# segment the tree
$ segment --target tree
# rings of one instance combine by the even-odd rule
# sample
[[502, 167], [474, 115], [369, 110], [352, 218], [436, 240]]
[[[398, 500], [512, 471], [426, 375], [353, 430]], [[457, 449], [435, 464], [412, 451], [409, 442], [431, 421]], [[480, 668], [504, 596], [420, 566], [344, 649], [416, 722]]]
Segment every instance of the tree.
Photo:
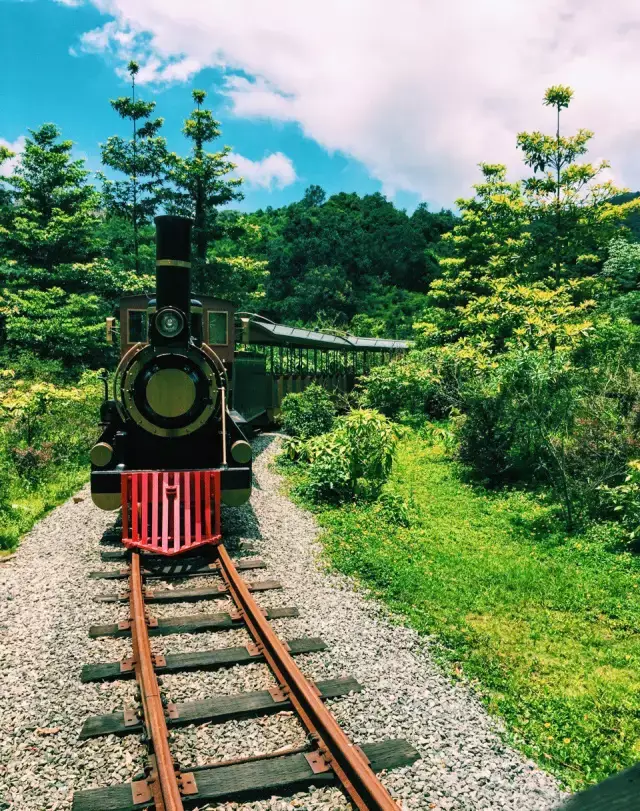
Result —
[[[132, 138], [128, 139], [118, 136], [111, 136], [101, 148], [103, 165], [126, 175], [126, 179], [114, 181], [99, 173], [103, 186], [103, 198], [108, 213], [124, 219], [131, 225], [133, 240], [133, 253], [136, 272], [140, 271], [139, 240], [140, 228], [151, 221], [158, 207], [165, 198], [165, 178], [168, 155], [165, 139], [158, 134], [164, 122], [162, 118], [150, 119], [156, 106], [155, 102], [146, 102], [136, 98], [135, 78], [140, 66], [132, 60], [128, 66], [131, 83], [131, 97], [118, 97], [110, 102], [111, 106], [122, 118], [132, 123]], [[139, 126], [140, 121], [146, 122]]]
[[611, 181], [602, 181], [598, 179], [610, 165], [606, 160], [597, 164], [578, 163], [577, 159], [586, 154], [593, 132], [582, 128], [573, 136], [560, 135], [560, 112], [569, 107], [573, 94], [571, 88], [557, 84], [546, 91], [543, 104], [556, 109], [556, 136], [521, 132], [517, 137], [517, 144], [524, 154], [524, 164], [533, 169], [534, 175], [522, 182], [531, 238], [527, 258], [527, 272], [530, 280], [551, 278], [557, 283], [567, 279], [593, 275], [599, 271], [606, 256], [609, 243], [629, 215], [640, 208], [640, 200], [632, 200], [616, 205], [611, 199], [628, 190], [616, 188]]
[[205, 151], [205, 145], [220, 138], [220, 125], [210, 110], [201, 108], [207, 94], [201, 90], [194, 90], [192, 94], [196, 107], [184, 124], [183, 133], [193, 143], [190, 155], [184, 159], [172, 152], [169, 161], [170, 165], [169, 176], [173, 186], [170, 196], [169, 211], [191, 217], [194, 221], [193, 236], [195, 251], [194, 277], [201, 287], [206, 283], [206, 267], [208, 250], [211, 240], [220, 235], [216, 225], [218, 207], [234, 200], [242, 199], [244, 195], [240, 191], [241, 179], [227, 176], [236, 167], [228, 158], [231, 148], [226, 145], [221, 151], [213, 153]]
[[621, 236], [617, 236], [611, 242], [609, 248], [609, 255], [603, 266], [601, 275], [606, 284], [607, 296], [602, 305], [613, 314], [627, 316], [636, 324], [640, 324], [640, 244], [633, 242], [629, 242]]
[[[519, 133], [516, 140], [533, 175], [517, 183], [507, 182], [505, 166], [481, 164], [484, 182], [475, 186], [476, 197], [459, 201], [463, 220], [442, 241], [452, 245], [452, 255], [439, 259], [443, 275], [433, 282], [429, 291], [430, 306], [419, 328], [430, 343], [457, 339], [465, 335], [483, 336], [494, 349], [503, 350], [519, 329], [529, 345], [534, 338], [545, 341], [553, 349], [557, 341], [576, 331], [584, 335], [586, 311], [592, 309], [603, 289], [598, 276], [611, 241], [631, 212], [640, 206], [640, 200], [633, 199], [617, 204], [611, 200], [621, 192], [610, 182], [597, 179], [608, 165], [604, 160], [596, 166], [576, 160], [585, 153], [592, 133], [582, 129], [574, 136], [562, 136], [560, 130], [560, 111], [568, 106], [573, 93], [569, 87], [555, 86], [546, 91], [544, 105], [556, 107], [556, 135]], [[558, 309], [542, 306], [548, 294], [550, 302], [562, 302]]]
[[313, 288], [313, 280], [304, 281], [309, 274], [318, 279], [318, 269], [324, 269], [319, 276], [327, 280], [327, 269], [340, 272], [341, 286], [337, 291], [340, 295], [326, 300], [323, 307], [327, 317], [341, 321], [373, 306], [382, 311], [383, 320], [392, 330], [396, 326], [382, 301], [388, 290], [412, 292], [402, 296], [404, 306], [411, 298], [413, 292], [424, 294], [430, 281], [440, 271], [434, 257], [441, 247], [440, 236], [455, 218], [448, 212], [432, 213], [424, 206], [411, 218], [379, 194], [361, 196], [351, 193], [340, 193], [327, 198], [320, 186], [310, 186], [301, 201], [281, 208], [255, 212], [248, 218], [260, 226], [263, 236], [262, 255], [268, 257], [270, 271], [265, 306], [271, 317], [305, 320], [308, 307], [301, 292]]
[[262, 308], [265, 294], [265, 284], [268, 277], [267, 261], [260, 257], [258, 246], [262, 240], [261, 228], [247, 217], [232, 211], [223, 211], [218, 218], [222, 238], [216, 242], [215, 256], [208, 266], [210, 279], [208, 286], [211, 294], [234, 302], [238, 309], [254, 312]]
[[[51, 270], [59, 264], [90, 261], [96, 254], [98, 247], [95, 235], [99, 198], [93, 187], [87, 183], [88, 171], [84, 169], [84, 161], [71, 159], [72, 141], [60, 139], [61, 133], [54, 124], [44, 124], [37, 130], [30, 131], [31, 137], [26, 139], [24, 152], [13, 174], [7, 178], [0, 178], [4, 185], [4, 205], [0, 209], [0, 240], [8, 256], [20, 263]], [[8, 150], [4, 150], [4, 158], [8, 158]]]
[[[11, 198], [9, 190], [0, 185], [0, 211], [11, 203]], [[0, 167], [7, 161], [16, 156], [15, 154], [5, 146], [0, 144]]]
[[461, 218], [450, 232], [443, 234], [442, 241], [446, 255], [439, 258], [440, 276], [431, 283], [428, 293], [431, 308], [425, 321], [435, 321], [434, 336], [436, 340], [456, 338], [461, 334], [460, 310], [476, 297], [490, 295], [494, 278], [515, 277], [520, 273], [527, 240], [526, 230], [527, 222], [526, 210], [520, 184], [506, 181], [506, 166], [498, 164], [480, 164], [483, 180], [474, 186], [475, 194], [473, 198], [456, 200], [461, 212]]
[[283, 302], [284, 316], [290, 321], [299, 320], [307, 324], [315, 321], [327, 319], [345, 324], [354, 313], [351, 285], [343, 269], [338, 266], [323, 265], [309, 270], [304, 277], [294, 284], [292, 296]]

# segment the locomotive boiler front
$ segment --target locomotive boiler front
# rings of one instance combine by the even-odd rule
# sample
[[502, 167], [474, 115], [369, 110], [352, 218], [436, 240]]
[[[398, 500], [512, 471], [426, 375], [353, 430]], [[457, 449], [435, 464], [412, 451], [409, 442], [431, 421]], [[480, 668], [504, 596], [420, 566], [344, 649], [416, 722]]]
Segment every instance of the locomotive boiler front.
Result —
[[221, 404], [220, 392], [226, 387], [226, 375], [223, 365], [212, 351], [200, 343], [199, 336], [192, 331], [192, 309], [201, 310], [200, 302], [190, 300], [190, 241], [191, 221], [181, 217], [165, 215], [157, 217], [156, 299], [149, 302], [149, 344], [134, 347], [122, 360], [116, 373], [116, 400], [124, 418], [132, 420], [139, 428], [157, 437], [178, 439], [196, 432], [211, 420], [220, 416]]

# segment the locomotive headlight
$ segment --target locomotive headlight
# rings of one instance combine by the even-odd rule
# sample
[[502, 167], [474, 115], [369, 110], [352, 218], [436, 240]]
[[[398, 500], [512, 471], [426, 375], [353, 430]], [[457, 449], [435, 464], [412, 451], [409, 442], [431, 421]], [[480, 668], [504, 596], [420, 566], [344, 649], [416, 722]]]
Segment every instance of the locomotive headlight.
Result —
[[184, 326], [184, 318], [180, 312], [171, 308], [167, 308], [159, 313], [156, 320], [156, 326], [160, 334], [167, 338], [173, 338], [181, 332]]

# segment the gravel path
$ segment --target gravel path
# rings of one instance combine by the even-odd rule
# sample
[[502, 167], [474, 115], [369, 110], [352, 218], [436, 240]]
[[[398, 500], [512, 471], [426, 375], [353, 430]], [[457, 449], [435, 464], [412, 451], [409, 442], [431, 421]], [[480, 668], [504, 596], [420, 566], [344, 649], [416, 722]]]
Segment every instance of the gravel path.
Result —
[[[269, 467], [276, 449], [271, 436], [256, 440], [255, 487], [251, 506], [225, 512], [224, 523], [229, 545], [241, 554], [260, 555], [269, 568], [246, 574], [247, 579], [279, 578], [287, 588], [256, 595], [262, 606], [298, 605], [302, 616], [273, 622], [281, 637], [322, 636], [330, 650], [297, 657], [297, 662], [310, 678], [323, 679], [352, 674], [364, 687], [364, 692], [329, 702], [342, 727], [359, 743], [387, 738], [407, 738], [423, 755], [415, 765], [382, 777], [406, 810], [423, 809], [550, 811], [562, 797], [553, 779], [502, 743], [499, 729], [464, 687], [451, 684], [429, 657], [428, 644], [414, 632], [394, 624], [382, 606], [356, 592], [347, 578], [325, 572], [318, 561], [320, 551], [314, 520], [280, 494], [281, 480]], [[86, 488], [44, 520], [24, 540], [16, 557], [0, 566], [0, 809], [39, 811], [71, 808], [72, 790], [127, 781], [142, 771], [144, 749], [133, 736], [78, 742], [77, 734], [87, 715], [112, 712], [133, 701], [132, 682], [81, 685], [78, 674], [82, 663], [112, 661], [130, 654], [127, 640], [88, 639], [89, 624], [116, 621], [126, 609], [93, 602], [94, 595], [120, 589], [116, 582], [87, 580], [89, 570], [114, 568], [114, 564], [100, 564], [98, 540], [113, 518], [93, 507]], [[271, 752], [305, 742], [303, 732], [290, 712], [271, 717], [175, 730], [172, 745], [183, 766], [203, 764], [249, 753]], [[170, 700], [179, 701], [269, 687], [273, 680], [265, 665], [255, 664], [211, 673], [176, 674], [163, 678]], [[338, 811], [349, 808], [339, 791], [324, 789], [282, 800], [216, 807], [222, 809]], [[153, 640], [154, 647], [167, 653], [244, 644], [248, 640], [243, 630], [169, 637]], [[225, 610], [225, 601], [153, 607], [158, 616]], [[183, 584], [193, 588], [214, 580], [197, 577]]]

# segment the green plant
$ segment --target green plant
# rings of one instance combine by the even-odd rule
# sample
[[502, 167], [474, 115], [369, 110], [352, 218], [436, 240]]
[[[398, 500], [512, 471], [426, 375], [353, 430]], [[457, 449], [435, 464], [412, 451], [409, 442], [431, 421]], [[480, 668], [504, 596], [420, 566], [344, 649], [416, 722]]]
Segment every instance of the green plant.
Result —
[[289, 394], [284, 397], [281, 406], [280, 422], [285, 431], [291, 435], [305, 439], [316, 436], [331, 430], [333, 424], [335, 409], [331, 396], [325, 389], [316, 384], [312, 384], [302, 392]]
[[370, 409], [357, 409], [338, 419], [334, 431], [307, 441], [304, 453], [309, 462], [303, 489], [306, 495], [316, 501], [343, 501], [353, 499], [376, 500], [391, 470], [398, 434], [397, 428], [383, 415]]
[[407, 356], [387, 364], [374, 367], [359, 381], [364, 393], [363, 401], [366, 406], [379, 410], [388, 417], [395, 418], [401, 414], [442, 416], [447, 410], [446, 398], [442, 396], [443, 392], [440, 375], [436, 365], [434, 354], [427, 352], [412, 352]]
[[[432, 445], [411, 432], [399, 443], [393, 469], [385, 491], [411, 503], [409, 528], [386, 514], [381, 501], [315, 506], [325, 553], [336, 569], [357, 579], [409, 625], [430, 639], [430, 650], [454, 679], [464, 679], [488, 709], [503, 720], [508, 741], [575, 790], [600, 780], [637, 762], [640, 731], [640, 639], [636, 630], [640, 600], [640, 559], [620, 547], [614, 524], [595, 525], [587, 532], [568, 537], [559, 520], [553, 500], [516, 490], [489, 493], [460, 481], [458, 466], [447, 460], [440, 443]], [[302, 481], [306, 471], [302, 465], [287, 470], [294, 483]]]
[[[86, 480], [88, 469], [88, 452], [96, 436], [96, 423], [103, 388], [96, 372], [86, 372], [73, 380], [69, 368], [64, 375], [56, 361], [44, 361], [23, 352], [16, 360], [21, 376], [13, 369], [0, 370], [0, 549], [11, 548], [17, 544], [19, 538], [46, 512], [77, 489]], [[41, 381], [48, 376], [51, 382]]]
[[628, 463], [628, 473], [623, 483], [613, 486], [601, 485], [600, 489], [604, 504], [610, 508], [614, 516], [620, 521], [628, 541], [636, 548], [640, 539], [640, 460], [636, 459]]

